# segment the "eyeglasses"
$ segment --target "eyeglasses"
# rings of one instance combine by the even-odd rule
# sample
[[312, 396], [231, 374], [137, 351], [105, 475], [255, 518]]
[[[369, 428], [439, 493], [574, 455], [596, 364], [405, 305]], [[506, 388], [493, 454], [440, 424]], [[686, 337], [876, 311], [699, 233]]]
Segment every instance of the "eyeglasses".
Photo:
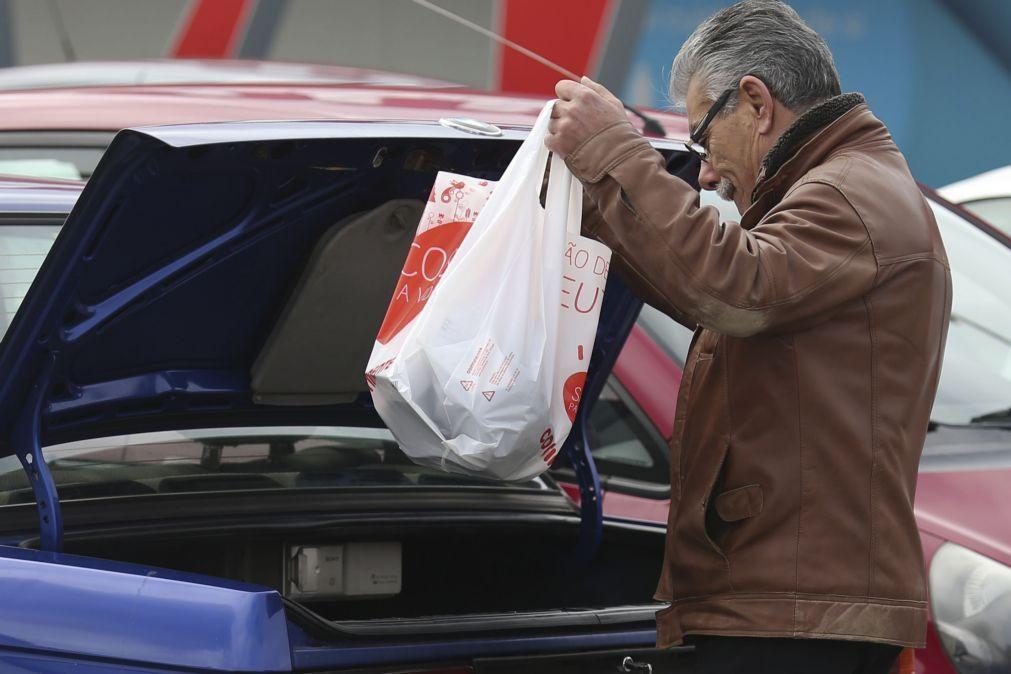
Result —
[[705, 134], [708, 127], [719, 112], [726, 104], [732, 95], [737, 89], [735, 86], [724, 91], [716, 100], [709, 109], [701, 121], [689, 135], [690, 141], [684, 143], [687, 150], [703, 162], [709, 162], [709, 150], [704, 146]]

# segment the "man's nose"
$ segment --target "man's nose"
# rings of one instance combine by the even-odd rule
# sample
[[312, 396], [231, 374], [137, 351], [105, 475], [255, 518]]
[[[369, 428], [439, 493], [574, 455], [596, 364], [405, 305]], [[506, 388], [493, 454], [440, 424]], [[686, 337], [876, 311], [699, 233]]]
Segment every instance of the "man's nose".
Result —
[[721, 178], [718, 172], [715, 171], [708, 162], [702, 162], [699, 171], [699, 183], [701, 188], [707, 190], [716, 190], [719, 184]]

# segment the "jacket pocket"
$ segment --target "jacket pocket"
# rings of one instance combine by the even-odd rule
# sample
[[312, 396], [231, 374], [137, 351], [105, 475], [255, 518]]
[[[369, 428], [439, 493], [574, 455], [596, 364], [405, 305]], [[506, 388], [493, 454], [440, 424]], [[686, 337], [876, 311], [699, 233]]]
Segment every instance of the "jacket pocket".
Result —
[[730, 539], [731, 534], [742, 522], [759, 514], [764, 507], [764, 495], [761, 485], [754, 484], [723, 491], [715, 490], [710, 499], [706, 514], [706, 533], [713, 545], [718, 548], [727, 559], [732, 547]]
[[752, 484], [722, 492], [713, 499], [716, 512], [723, 521], [730, 523], [736, 522], [753, 517], [761, 513], [764, 506], [764, 493], [760, 484]]

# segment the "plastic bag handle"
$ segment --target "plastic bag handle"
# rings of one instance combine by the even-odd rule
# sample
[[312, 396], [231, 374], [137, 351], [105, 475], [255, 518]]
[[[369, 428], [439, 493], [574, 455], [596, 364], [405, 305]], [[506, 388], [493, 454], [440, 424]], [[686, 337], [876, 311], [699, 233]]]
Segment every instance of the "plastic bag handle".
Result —
[[[579, 235], [581, 231], [581, 222], [583, 190], [582, 185], [574, 176], [564, 161], [556, 155], [552, 153], [545, 204], [545, 208], [548, 213], [554, 212], [560, 218], [561, 212], [566, 214], [564, 231], [574, 235]], [[570, 217], [574, 212], [577, 217]]]
[[[565, 162], [556, 155], [552, 154], [545, 203], [546, 212], [557, 214], [575, 212], [581, 215], [582, 205], [582, 185], [574, 177]], [[525, 145], [536, 143], [537, 153], [535, 167], [546, 167], [549, 152], [544, 144], [553, 108], [557, 102], [556, 98], [546, 104], [539, 115]], [[565, 232], [578, 235], [580, 231], [580, 218], [565, 217]], [[538, 195], [540, 191], [540, 184], [537, 185]]]
[[[500, 188], [494, 191], [484, 209], [489, 211], [498, 209], [500, 200], [507, 203], [516, 197], [516, 191], [522, 189], [534, 190], [536, 200], [543, 186], [543, 177], [550, 152], [544, 144], [555, 100], [550, 100], [542, 109], [528, 135], [516, 153], [499, 181]], [[545, 205], [548, 212], [563, 213], [575, 208], [581, 216], [582, 202], [582, 186], [572, 175], [565, 163], [552, 155], [551, 170], [548, 179], [548, 191]], [[562, 230], [574, 234], [579, 234], [578, 219], [566, 218], [567, 226]], [[578, 220], [574, 224], [569, 220]]]
[[[515, 190], [522, 186], [527, 186], [539, 195], [543, 182], [543, 176], [549, 153], [545, 143], [550, 117], [555, 101], [551, 100], [543, 107], [528, 135], [513, 157], [499, 181], [499, 185], [513, 186]], [[489, 209], [493, 201], [514, 199], [510, 190], [501, 190], [497, 189], [492, 194], [485, 208]]]

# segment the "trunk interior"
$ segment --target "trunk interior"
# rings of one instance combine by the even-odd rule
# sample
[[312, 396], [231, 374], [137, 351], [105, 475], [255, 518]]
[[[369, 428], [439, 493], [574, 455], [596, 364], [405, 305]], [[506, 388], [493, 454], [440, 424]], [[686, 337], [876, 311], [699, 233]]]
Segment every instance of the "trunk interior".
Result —
[[[575, 621], [578, 614], [635, 605], [648, 611], [634, 611], [635, 619], [651, 618], [655, 604], [652, 598], [663, 557], [663, 531], [613, 526], [606, 528], [602, 545], [591, 561], [581, 562], [575, 555], [579, 522], [571, 520], [550, 522], [459, 522], [418, 526], [380, 524], [297, 536], [222, 532], [210, 535], [115, 538], [67, 541], [65, 552], [215, 576], [264, 585], [290, 596], [290, 586], [286, 571], [290, 571], [291, 551], [307, 545], [324, 546], [373, 542], [400, 543], [402, 565], [400, 591], [386, 596], [348, 597], [298, 597], [295, 602], [325, 621], [380, 621], [424, 618], [546, 612], [570, 614]], [[558, 615], [547, 623], [565, 625], [565, 618]]]

